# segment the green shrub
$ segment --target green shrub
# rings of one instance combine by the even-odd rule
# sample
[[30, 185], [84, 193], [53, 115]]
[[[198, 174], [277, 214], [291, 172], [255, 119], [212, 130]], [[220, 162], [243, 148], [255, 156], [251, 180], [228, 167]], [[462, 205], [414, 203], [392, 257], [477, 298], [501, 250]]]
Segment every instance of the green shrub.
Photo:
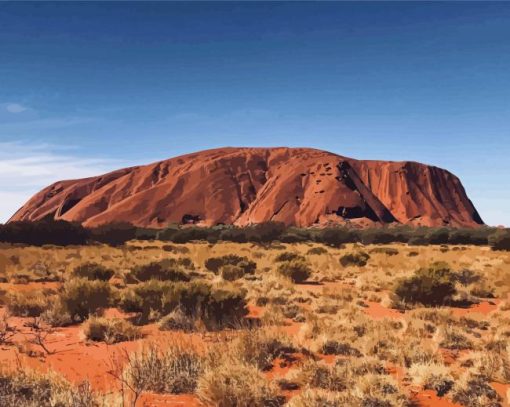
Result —
[[271, 369], [276, 358], [285, 358], [297, 351], [292, 345], [290, 339], [285, 335], [280, 332], [276, 332], [269, 329], [254, 329], [245, 331], [234, 340], [229, 348], [233, 355], [240, 360], [250, 365], [254, 365], [259, 369], [263, 371], [267, 371]]
[[407, 242], [409, 238], [413, 231], [413, 229], [407, 226], [399, 226], [401, 227], [383, 228], [371, 228], [358, 231], [363, 244], [387, 244], [397, 242]]
[[64, 284], [60, 297], [63, 307], [69, 314], [73, 320], [78, 319], [82, 321], [86, 319], [90, 314], [95, 313], [109, 306], [111, 297], [111, 286], [106, 282], [98, 280], [72, 279]]
[[236, 324], [241, 319], [248, 314], [246, 298], [246, 293], [244, 290], [233, 288], [217, 288], [212, 290], [202, 310], [202, 319], [208, 328], [214, 328], [225, 326], [230, 326]]
[[0, 242], [21, 243], [39, 246], [47, 244], [62, 245], [62, 246], [84, 244], [86, 243], [88, 235], [87, 230], [78, 223], [71, 223], [61, 220], [42, 220], [38, 221], [23, 221], [11, 222], [4, 225], [0, 225]]
[[175, 283], [171, 285], [171, 289], [165, 292], [162, 299], [162, 303], [164, 308], [167, 313], [175, 309], [179, 308], [187, 315], [195, 317], [202, 317], [205, 312], [208, 305], [209, 299], [214, 289], [207, 283], [203, 281], [194, 281], [188, 284], [180, 283]]
[[182, 254], [186, 254], [190, 252], [190, 251], [187, 247], [183, 246], [167, 245], [163, 245], [162, 248], [165, 251]]
[[249, 226], [244, 228], [249, 242], [271, 242], [276, 240], [280, 240], [281, 236], [286, 230], [285, 224], [278, 222], [268, 221]]
[[408, 245], [415, 246], [424, 246], [428, 244], [428, 240], [423, 236], [412, 236], [408, 241]]
[[135, 235], [135, 239], [138, 240], [145, 240], [145, 241], [149, 240], [151, 241], [157, 239], [157, 237], [159, 230], [157, 229], [153, 229], [141, 228], [137, 227], [136, 230]]
[[229, 265], [239, 266], [244, 270], [244, 274], [253, 274], [255, 271], [257, 266], [256, 263], [250, 260], [244, 256], [240, 256], [233, 254], [223, 256], [219, 257], [214, 257], [207, 259], [205, 263], [205, 267], [209, 270], [217, 274], [222, 266]]
[[209, 328], [236, 322], [247, 314], [246, 291], [233, 288], [214, 288], [202, 281], [193, 281], [188, 283], [178, 282], [163, 282], [152, 280], [124, 290], [120, 304], [124, 311], [141, 313], [141, 321], [147, 321], [152, 310], [165, 315], [179, 308], [187, 316], [202, 319]]
[[326, 355], [339, 355], [350, 356], [361, 357], [362, 355], [360, 351], [349, 344], [348, 343], [340, 342], [333, 340], [327, 340], [322, 346], [322, 353]]
[[448, 242], [449, 244], [480, 245], [488, 245], [488, 238], [492, 230], [488, 228], [477, 228], [475, 229], [455, 229], [450, 231]]
[[471, 284], [479, 282], [481, 280], [481, 276], [475, 272], [469, 269], [468, 269], [463, 268], [465, 269], [463, 269], [456, 273], [456, 278], [458, 282], [464, 286], [467, 286]]
[[490, 286], [485, 283], [475, 285], [470, 291], [470, 294], [476, 297], [483, 298], [493, 298], [495, 297], [494, 292], [494, 288]]
[[505, 229], [503, 230], [497, 230], [494, 234], [490, 235], [488, 241], [490, 246], [492, 250], [499, 251], [510, 251], [510, 229]]
[[242, 278], [245, 274], [244, 269], [236, 265], [225, 265], [220, 268], [220, 273], [223, 279], [229, 281], [233, 281]]
[[355, 266], [362, 267], [366, 265], [370, 257], [368, 253], [362, 251], [360, 252], [354, 253], [350, 253], [343, 255], [340, 259], [340, 264], [344, 267], [351, 266]]
[[284, 262], [288, 261], [297, 260], [305, 261], [305, 259], [303, 256], [293, 252], [283, 252], [276, 256], [275, 261], [276, 262]]
[[187, 243], [193, 241], [206, 240], [210, 239], [213, 240], [217, 240], [219, 232], [212, 229], [205, 228], [199, 227], [187, 227], [182, 229], [170, 228], [163, 231], [159, 233], [158, 237], [162, 240], [172, 241], [175, 243]]
[[408, 303], [420, 303], [426, 306], [434, 306], [443, 305], [449, 302], [452, 296], [456, 293], [455, 284], [456, 277], [449, 267], [446, 263], [435, 263], [427, 268], [421, 268], [415, 272], [413, 276], [400, 280], [397, 285], [394, 291], [401, 301]]
[[130, 341], [141, 337], [140, 330], [124, 319], [116, 318], [90, 317], [85, 323], [83, 327], [83, 331], [87, 339], [94, 341], [102, 341], [111, 344], [126, 341]]
[[248, 242], [248, 238], [247, 234], [245, 230], [241, 228], [228, 228], [224, 230], [222, 230], [219, 234], [219, 240], [226, 241], [228, 241], [240, 243], [244, 243]]
[[359, 235], [357, 231], [345, 228], [327, 228], [318, 232], [315, 237], [317, 241], [333, 247], [338, 247], [342, 245], [342, 244], [356, 242], [360, 240]]
[[326, 248], [318, 246], [320, 247], [314, 247], [308, 250], [307, 253], [309, 255], [320, 255], [327, 254], [328, 252]]
[[294, 259], [296, 260], [286, 261], [281, 263], [278, 267], [277, 271], [284, 276], [289, 278], [295, 283], [300, 283], [305, 281], [312, 275], [312, 271], [309, 265], [304, 261], [300, 259]]
[[384, 254], [388, 256], [392, 256], [400, 254], [399, 253], [398, 249], [394, 248], [382, 247], [378, 247], [371, 250], [370, 253], [379, 253]]
[[311, 238], [310, 234], [306, 233], [306, 231], [301, 231], [291, 232], [287, 231], [287, 232], [283, 234], [280, 238], [280, 241], [284, 243], [294, 243], [305, 242], [311, 240]]
[[152, 262], [148, 264], [135, 266], [126, 276], [126, 280], [131, 283], [135, 282], [146, 281], [153, 279], [164, 281], [190, 281], [190, 278], [186, 272], [186, 270], [193, 270], [194, 266], [190, 258], [183, 258], [181, 259], [167, 259], [157, 262]]
[[143, 321], [147, 321], [151, 310], [157, 311], [163, 314], [165, 314], [171, 311], [171, 309], [165, 309], [163, 305], [163, 296], [172, 289], [173, 285], [171, 282], [167, 282], [155, 280], [148, 280], [150, 281], [139, 283], [132, 287], [127, 288], [122, 291], [119, 307], [126, 312], [137, 312], [142, 314]]
[[49, 301], [48, 294], [42, 291], [23, 291], [21, 292], [17, 292], [9, 293], [6, 299], [7, 309], [13, 316], [30, 317], [37, 317], [47, 309], [49, 305]]
[[113, 223], [104, 224], [89, 230], [91, 240], [107, 244], [113, 246], [118, 246], [123, 244], [130, 240], [135, 239], [136, 237], [137, 228], [131, 224], [126, 222], [111, 222]]
[[448, 243], [449, 237], [449, 230], [446, 228], [441, 228], [437, 229], [433, 229], [428, 232], [425, 237], [426, 241], [427, 239], [428, 244], [433, 244], [435, 245], [444, 244]]
[[90, 280], [97, 280], [108, 281], [115, 273], [114, 271], [99, 264], [90, 262], [83, 264], [75, 268], [72, 273], [74, 277], [80, 278], [84, 278]]

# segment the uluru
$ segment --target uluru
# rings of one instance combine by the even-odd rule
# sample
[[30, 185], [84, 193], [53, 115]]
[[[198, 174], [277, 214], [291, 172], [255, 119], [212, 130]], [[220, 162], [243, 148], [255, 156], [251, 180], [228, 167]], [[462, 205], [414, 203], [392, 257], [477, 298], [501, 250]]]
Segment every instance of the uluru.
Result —
[[368, 226], [394, 224], [421, 226], [475, 227], [484, 223], [466, 193], [461, 181], [449, 171], [433, 166], [407, 161], [397, 162], [353, 159], [325, 151], [308, 148], [234, 148], [228, 147], [197, 152], [145, 165], [122, 169], [94, 177], [56, 182], [40, 191], [13, 215], [10, 221], [33, 221], [50, 218], [79, 222], [88, 227], [119, 221], [128, 222], [141, 227], [163, 228], [173, 223], [191, 223], [207, 226], [230, 224], [242, 226], [269, 221], [276, 221], [301, 227], [334, 225]]

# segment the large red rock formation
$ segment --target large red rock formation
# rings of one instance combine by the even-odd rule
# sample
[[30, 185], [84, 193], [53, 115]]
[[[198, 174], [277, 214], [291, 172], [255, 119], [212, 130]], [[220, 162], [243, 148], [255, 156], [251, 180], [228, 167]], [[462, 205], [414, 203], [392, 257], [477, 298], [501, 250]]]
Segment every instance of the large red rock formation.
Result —
[[465, 191], [459, 179], [446, 170], [413, 162], [362, 161], [340, 156], [329, 152], [304, 148], [223, 148], [194, 153], [147, 165], [123, 169], [95, 177], [57, 182], [35, 194], [10, 220], [37, 220], [50, 216], [60, 219], [82, 222], [87, 227], [114, 221], [127, 221], [139, 226], [162, 228], [171, 223], [198, 223], [206, 225], [227, 224], [245, 225], [267, 221], [281, 221], [289, 225], [306, 226], [331, 223], [365, 225], [396, 223], [431, 226], [462, 226], [473, 227], [483, 223]]

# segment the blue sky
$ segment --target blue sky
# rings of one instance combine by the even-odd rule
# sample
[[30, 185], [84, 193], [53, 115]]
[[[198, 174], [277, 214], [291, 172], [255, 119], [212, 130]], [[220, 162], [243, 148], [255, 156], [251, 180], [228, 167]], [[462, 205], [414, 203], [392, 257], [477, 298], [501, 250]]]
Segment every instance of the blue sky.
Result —
[[92, 175], [122, 166], [146, 163], [183, 153], [220, 146], [310, 146], [361, 159], [415, 160], [446, 168], [459, 176], [485, 222], [492, 225], [510, 223], [510, 3], [471, 2], [321, 3], [286, 2], [282, 3], [197, 3], [99, 3], [10, 3], [0, 3], [0, 221], [5, 221], [34, 191], [58, 179]]

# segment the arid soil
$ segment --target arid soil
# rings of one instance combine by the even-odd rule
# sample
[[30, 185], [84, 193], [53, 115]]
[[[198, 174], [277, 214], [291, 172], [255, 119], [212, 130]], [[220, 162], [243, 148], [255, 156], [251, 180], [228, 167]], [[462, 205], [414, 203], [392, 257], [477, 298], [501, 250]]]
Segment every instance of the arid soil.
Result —
[[446, 170], [414, 162], [363, 161], [340, 156], [329, 152], [304, 148], [224, 148], [194, 153], [147, 165], [123, 169], [92, 178], [57, 182], [35, 194], [10, 220], [38, 220], [49, 217], [80, 222], [87, 226], [95, 226], [114, 221], [130, 222], [136, 226], [162, 228], [172, 223], [196, 223], [204, 225], [233, 224], [241, 226], [269, 221], [281, 221], [288, 225], [303, 226], [334, 224], [353, 224], [361, 226], [396, 223], [429, 226], [475, 227], [483, 223], [458, 178]]
[[[348, 405], [339, 401], [343, 395], [353, 397], [360, 392], [374, 395], [394, 406], [509, 406], [510, 374], [510, 297], [510, 253], [492, 252], [486, 247], [462, 246], [410, 246], [404, 245], [327, 247], [312, 243], [262, 245], [226, 243], [209, 244], [200, 242], [176, 246], [177, 251], [164, 251], [160, 242], [133, 242], [118, 249], [106, 246], [46, 247], [42, 248], [2, 246], [0, 252], [3, 268], [0, 272], [0, 315], [15, 332], [14, 336], [0, 345], [0, 367], [9, 370], [24, 368], [57, 372], [76, 385], [86, 381], [105, 400], [105, 405], [122, 406], [132, 401], [132, 396], [120, 378], [130, 355], [148, 348], [169, 349], [184, 347], [194, 349], [203, 359], [211, 349], [219, 349], [218, 353], [234, 357], [226, 374], [235, 374], [237, 364], [253, 363], [240, 358], [249, 352], [251, 342], [261, 353], [265, 344], [276, 341], [285, 345], [277, 356], [271, 356], [266, 367], [253, 367], [291, 407], [310, 405]], [[134, 265], [170, 258], [190, 257], [201, 277], [216, 285], [230, 284], [246, 290], [250, 313], [244, 318], [252, 322], [216, 331], [197, 329], [187, 333], [181, 330], [160, 330], [158, 319], [141, 325], [141, 338], [109, 344], [85, 338], [84, 324], [53, 328], [45, 326], [42, 345], [37, 342], [36, 318], [9, 315], [9, 294], [45, 291], [49, 297], [57, 295], [75, 267], [86, 262], [97, 262], [116, 270], [110, 282], [121, 290], [130, 285], [123, 282], [126, 274]], [[446, 262], [453, 272], [470, 271], [471, 280], [457, 285], [458, 304], [436, 307], [412, 305], [403, 308], [396, 305], [394, 288], [399, 279], [409, 277], [416, 270], [437, 261]], [[196, 391], [177, 394], [142, 391], [136, 406], [213, 406], [207, 381], [199, 378]], [[244, 256], [257, 263], [255, 274], [229, 282], [205, 269], [204, 264], [208, 258], [232, 253]], [[284, 252], [303, 255], [313, 272], [304, 283], [296, 284], [278, 274], [278, 256]], [[334, 387], [344, 379], [340, 372], [346, 364], [351, 370], [358, 363], [382, 367], [376, 373], [350, 374], [353, 390]], [[347, 253], [356, 253], [367, 252], [370, 257], [366, 265], [341, 266], [339, 258]], [[103, 317], [130, 320], [134, 315], [114, 307], [103, 310]], [[496, 395], [477, 394], [477, 389], [468, 381], [478, 377]], [[57, 282], [35, 282], [44, 268], [55, 272]], [[382, 379], [392, 390], [382, 394], [378, 384]], [[309, 250], [318, 247], [325, 248], [322, 254], [309, 254]], [[320, 399], [325, 393], [332, 404], [321, 404]], [[250, 393], [250, 389], [240, 385], [239, 393]], [[385, 253], [381, 248], [392, 248], [398, 251]]]

